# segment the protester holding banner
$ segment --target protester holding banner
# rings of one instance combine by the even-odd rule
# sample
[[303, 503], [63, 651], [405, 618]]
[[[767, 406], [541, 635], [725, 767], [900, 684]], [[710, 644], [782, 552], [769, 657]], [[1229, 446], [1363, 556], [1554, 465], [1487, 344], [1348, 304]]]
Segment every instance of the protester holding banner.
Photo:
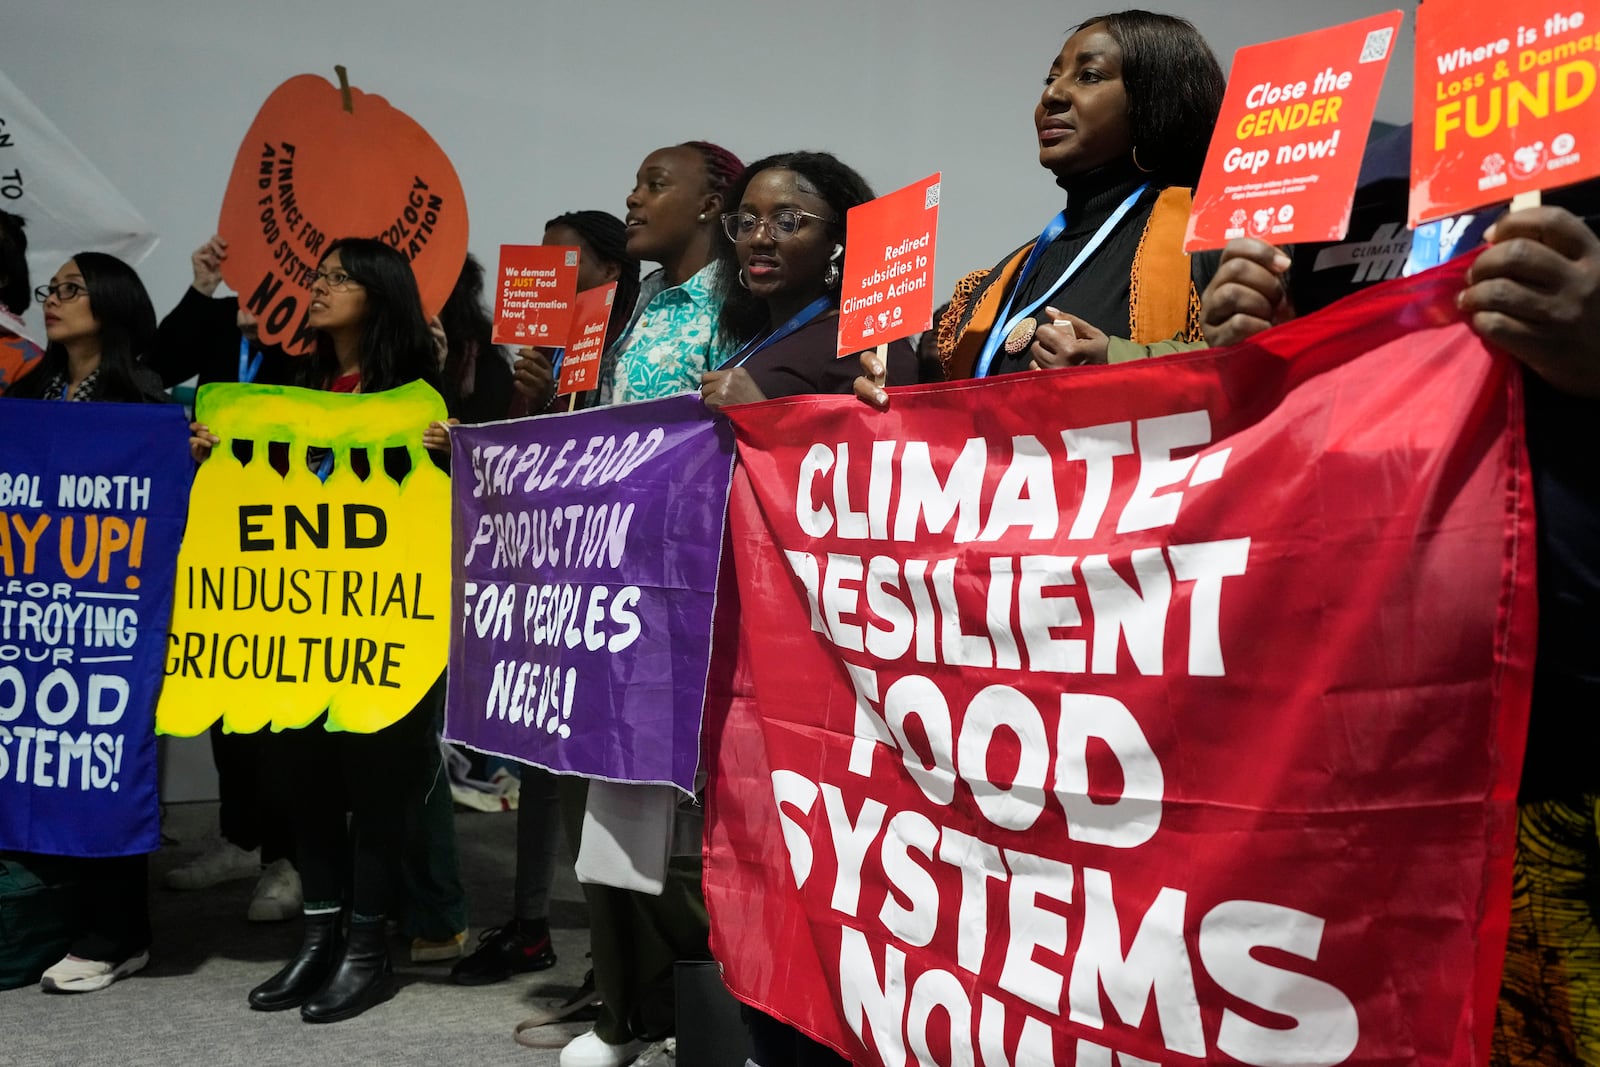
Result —
[[[662, 268], [644, 280], [628, 332], [608, 350], [600, 372], [600, 403], [605, 404], [663, 398], [696, 387], [718, 350], [717, 320], [721, 307], [714, 258], [726, 193], [744, 166], [730, 151], [707, 142], [691, 142], [654, 151], [642, 163], [627, 201], [626, 250], [631, 257], [660, 263]], [[583, 888], [590, 911], [595, 984], [602, 1002], [595, 1028], [568, 1043], [562, 1052], [561, 1067], [621, 1067], [652, 1046], [669, 1048], [675, 1029], [674, 962], [708, 958], [708, 924], [701, 887], [697, 840], [689, 855], [673, 854], [660, 895], [585, 882]], [[572, 841], [578, 842], [590, 791], [585, 778], [563, 777], [560, 782], [562, 812]], [[612, 791], [631, 787], [606, 785]]]
[[[1038, 367], [1107, 362], [1147, 354], [1146, 346], [1173, 339], [1198, 339], [1199, 298], [1215, 265], [1210, 257], [1192, 258], [1182, 251], [1191, 200], [1221, 104], [1225, 80], [1213, 52], [1191, 23], [1175, 16], [1132, 10], [1090, 18], [1076, 29], [1050, 67], [1034, 113], [1040, 161], [1067, 193], [1067, 204], [1037, 238], [1006, 257], [993, 270], [974, 272], [960, 281], [939, 327], [939, 351], [949, 378], [983, 377]], [[857, 384], [858, 396], [879, 407], [887, 406], [880, 366], [870, 353], [861, 359], [867, 373]]]
[[[799, 152], [769, 156], [750, 165], [729, 189], [728, 200], [736, 207], [722, 217], [730, 245], [723, 250], [720, 283], [724, 298], [720, 329], [730, 345], [740, 346], [722, 366], [702, 377], [701, 394], [709, 408], [812, 393], [850, 393], [859, 362], [837, 357], [838, 307], [848, 210], [875, 198], [872, 190], [858, 173], [828, 153]], [[762, 1067], [824, 1067], [847, 1062], [793, 1028], [747, 1005], [744, 1012], [756, 1061]], [[888, 346], [887, 381], [896, 386], [918, 381], [918, 360], [910, 344], [902, 338]], [[731, 686], [724, 700], [753, 700], [748, 663], [724, 664], [712, 673]], [[718, 631], [736, 633], [736, 593], [728, 587]]]
[[627, 253], [636, 259], [658, 262], [662, 268], [641, 282], [641, 292], [626, 336], [607, 353], [600, 372], [600, 403], [617, 403], [658, 398], [695, 388], [720, 347], [714, 332], [720, 307], [714, 294], [714, 255], [727, 188], [744, 167], [737, 157], [719, 145], [696, 141], [657, 150], [643, 160], [627, 202]]
[[[284, 968], [249, 993], [255, 1010], [274, 1011], [298, 1007], [307, 1022], [333, 1022], [357, 1016], [391, 994], [385, 927], [395, 881], [394, 862], [403, 850], [406, 809], [419, 804], [440, 769], [435, 724], [442, 704], [443, 675], [403, 720], [371, 734], [326, 731], [320, 718], [308, 727], [274, 735], [277, 776], [293, 809], [293, 828], [304, 895], [305, 931], [300, 949]], [[423, 316], [415, 278], [403, 256], [378, 240], [345, 237], [332, 243], [319, 265], [312, 285], [309, 323], [318, 332], [313, 352], [301, 361], [299, 379], [305, 386], [340, 392], [378, 392], [418, 380], [438, 388], [439, 368], [434, 339]], [[219, 442], [206, 426], [197, 423], [191, 444], [199, 457]], [[389, 476], [400, 476], [385, 456], [383, 463]], [[344, 911], [348, 910], [348, 931], [341, 930]]]
[[1496, 1029], [1494, 1062], [1509, 1064], [1588, 1062], [1600, 1054], [1600, 1019], [1590, 1006], [1600, 1002], [1600, 924], [1588, 888], [1596, 877], [1596, 798], [1600, 791], [1584, 720], [1600, 696], [1593, 649], [1600, 644], [1600, 484], [1588, 455], [1600, 399], [1600, 183], [1590, 182], [1545, 193], [1546, 206], [1503, 216], [1493, 207], [1422, 225], [1405, 238], [1411, 128], [1405, 127], [1369, 145], [1352, 214], [1351, 239], [1284, 250], [1250, 237], [1231, 241], [1202, 305], [1206, 338], [1216, 345], [1240, 344], [1279, 321], [1310, 313], [1371, 284], [1429, 267], [1486, 240], [1491, 246], [1473, 266], [1458, 302], [1476, 332], [1534, 372], [1524, 376], [1527, 442], [1535, 480], [1540, 615], [1533, 704], [1519, 797], [1518, 853], [1511, 930]]
[[[737, 206], [721, 217], [729, 243], [721, 250], [718, 286], [723, 300], [718, 329], [731, 356], [701, 379], [701, 394], [710, 408], [806, 393], [850, 393], [859, 364], [836, 357], [839, 293], [846, 242], [846, 212], [873, 199], [873, 191], [859, 174], [828, 153], [798, 152], [770, 156], [747, 167], [729, 190], [728, 200]], [[889, 378], [897, 385], [917, 382], [916, 352], [902, 339], [889, 347]]]
[[29, 306], [32, 288], [26, 256], [27, 242], [23, 219], [17, 215], [0, 210], [0, 395], [4, 394], [9, 384], [21, 377], [27, 367], [39, 358], [41, 353], [38, 347], [24, 337], [20, 316]]
[[[219, 840], [201, 853], [165, 874], [165, 887], [181, 891], [200, 890], [238, 878], [258, 877], [246, 913], [250, 921], [282, 921], [300, 913], [300, 880], [293, 866], [287, 816], [275, 805], [265, 777], [264, 740], [261, 734], [226, 732], [219, 721], [209, 729], [213, 762], [217, 773], [219, 808]], [[292, 361], [278, 345], [260, 345], [254, 317], [231, 296], [216, 297], [228, 241], [215, 234], [191, 254], [193, 280], [178, 303], [159, 323], [152, 365], [168, 388], [194, 377], [201, 384], [223, 381], [284, 383], [293, 375]]]
[[[39, 292], [45, 311], [48, 346], [39, 364], [7, 393], [7, 397], [55, 400], [139, 402], [164, 400], [153, 374], [139, 363], [155, 337], [155, 313], [143, 285], [133, 269], [114, 256], [83, 251], [63, 265]], [[148, 899], [148, 856], [142, 855], [77, 859], [71, 862], [83, 887], [82, 924], [65, 957], [44, 972], [40, 984], [46, 991], [72, 993], [97, 991], [147, 966], [151, 941]]]
[[[617, 285], [603, 347], [608, 351], [621, 338], [634, 311], [640, 289], [639, 262], [627, 252], [627, 228], [616, 216], [595, 209], [567, 213], [547, 221], [541, 245], [577, 247], [580, 253], [577, 286], [579, 293], [615, 281]], [[551, 351], [531, 347], [518, 350], [514, 366], [516, 393], [510, 412], [514, 418], [542, 411], [553, 401], [557, 384]], [[593, 393], [580, 394], [578, 407], [588, 406], [584, 398], [594, 399]]]

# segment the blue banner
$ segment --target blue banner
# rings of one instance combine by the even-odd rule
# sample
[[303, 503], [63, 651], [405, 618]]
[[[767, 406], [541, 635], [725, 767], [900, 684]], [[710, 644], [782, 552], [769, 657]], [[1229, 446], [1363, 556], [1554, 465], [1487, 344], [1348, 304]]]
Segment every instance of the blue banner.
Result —
[[0, 699], [0, 849], [82, 856], [116, 856], [151, 852], [160, 846], [154, 708], [164, 671], [178, 545], [183, 532], [192, 468], [183, 411], [174, 405], [76, 403], [0, 400]]

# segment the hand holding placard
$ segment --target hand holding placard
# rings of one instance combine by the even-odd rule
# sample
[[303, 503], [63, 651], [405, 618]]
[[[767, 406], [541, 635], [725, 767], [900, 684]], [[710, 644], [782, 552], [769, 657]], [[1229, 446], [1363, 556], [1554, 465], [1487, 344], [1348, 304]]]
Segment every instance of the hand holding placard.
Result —
[[492, 341], [497, 344], [532, 345], [558, 348], [565, 341], [572, 319], [580, 252], [576, 247], [502, 245], [497, 278]]
[[934, 256], [941, 178], [936, 174], [848, 211], [848, 240], [841, 288], [837, 355], [844, 356], [894, 341], [928, 329], [932, 324]]
[[599, 365], [604, 352], [607, 330], [614, 303], [617, 284], [613, 282], [580, 292], [576, 297], [572, 322], [566, 343], [557, 396], [597, 388]]
[[1512, 198], [1520, 193], [1572, 184], [1600, 175], [1600, 98], [1594, 91], [1600, 75], [1593, 57], [1597, 24], [1567, 0], [1541, 0], [1537, 3], [1508, 4], [1494, 0], [1429, 0], [1418, 8], [1410, 217], [1411, 226]]
[[1240, 49], [1236, 54], [1224, 102], [1196, 192], [1184, 247], [1187, 252], [1220, 247], [1227, 241], [1245, 236], [1280, 242], [1338, 240], [1346, 231], [1362, 156], [1401, 12], [1392, 11], [1335, 27]]

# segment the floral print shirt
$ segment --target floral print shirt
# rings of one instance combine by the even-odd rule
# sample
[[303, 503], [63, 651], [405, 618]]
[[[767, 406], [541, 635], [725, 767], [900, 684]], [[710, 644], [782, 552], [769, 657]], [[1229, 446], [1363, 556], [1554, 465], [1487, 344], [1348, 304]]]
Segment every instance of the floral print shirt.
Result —
[[711, 263], [679, 286], [665, 286], [663, 273], [659, 271], [644, 279], [633, 322], [610, 355], [601, 376], [600, 403], [621, 403], [657, 399], [698, 388], [702, 374], [724, 354], [716, 335], [721, 303], [716, 294], [716, 265]]

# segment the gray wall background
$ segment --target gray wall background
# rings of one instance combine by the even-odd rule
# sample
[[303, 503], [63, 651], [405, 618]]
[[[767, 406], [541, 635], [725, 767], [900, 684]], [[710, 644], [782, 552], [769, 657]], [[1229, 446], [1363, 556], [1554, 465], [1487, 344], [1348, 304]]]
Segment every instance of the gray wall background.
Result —
[[[569, 209], [598, 208], [620, 213], [639, 161], [655, 147], [693, 138], [719, 141], [749, 161], [773, 151], [808, 148], [833, 150], [884, 193], [940, 169], [944, 172], [937, 287], [940, 292], [1031, 236], [1059, 206], [1059, 192], [1036, 162], [1031, 113], [1041, 82], [1069, 27], [1104, 7], [1081, 0], [820, 0], [781, 4], [763, 0], [586, 0], [277, 0], [271, 4], [233, 0], [0, 0], [0, 67], [122, 191], [155, 227], [163, 242], [141, 268], [160, 311], [177, 301], [189, 279], [188, 253], [214, 230], [226, 178], [244, 131], [270, 90], [293, 74], [348, 67], [353, 85], [384, 96], [418, 120], [452, 157], [466, 192], [476, 253], [492, 264], [499, 243], [537, 243], [544, 220]], [[1382, 120], [1405, 122], [1411, 95], [1414, 0], [1178, 0], [1149, 6], [1189, 17], [1205, 33], [1226, 68], [1236, 48], [1399, 7], [1407, 11], [1378, 112]]]
[[[819, 0], [783, 4], [762, 0], [585, 0], [277, 0], [271, 4], [236, 0], [0, 0], [0, 67], [141, 211], [162, 240], [140, 269], [161, 314], [176, 303], [190, 280], [189, 252], [213, 232], [236, 149], [257, 109], [274, 87], [292, 75], [347, 66], [354, 86], [386, 97], [421, 123], [450, 155], [462, 180], [471, 217], [473, 250], [491, 266], [501, 243], [537, 243], [545, 220], [567, 210], [599, 208], [620, 214], [639, 161], [655, 147], [690, 139], [716, 140], [749, 160], [778, 150], [832, 150], [885, 193], [940, 169], [944, 174], [936, 288], [942, 294], [966, 271], [987, 266], [1034, 233], [1059, 206], [1059, 192], [1036, 162], [1031, 113], [1041, 82], [1069, 27], [1102, 9], [1098, 4], [1031, 0]], [[1193, 19], [1227, 67], [1236, 48], [1396, 8], [1406, 12], [1377, 117], [1406, 122], [1410, 107], [1415, 0], [1182, 0], [1148, 5]], [[166, 793], [172, 801], [214, 796], [207, 741], [168, 741]]]

